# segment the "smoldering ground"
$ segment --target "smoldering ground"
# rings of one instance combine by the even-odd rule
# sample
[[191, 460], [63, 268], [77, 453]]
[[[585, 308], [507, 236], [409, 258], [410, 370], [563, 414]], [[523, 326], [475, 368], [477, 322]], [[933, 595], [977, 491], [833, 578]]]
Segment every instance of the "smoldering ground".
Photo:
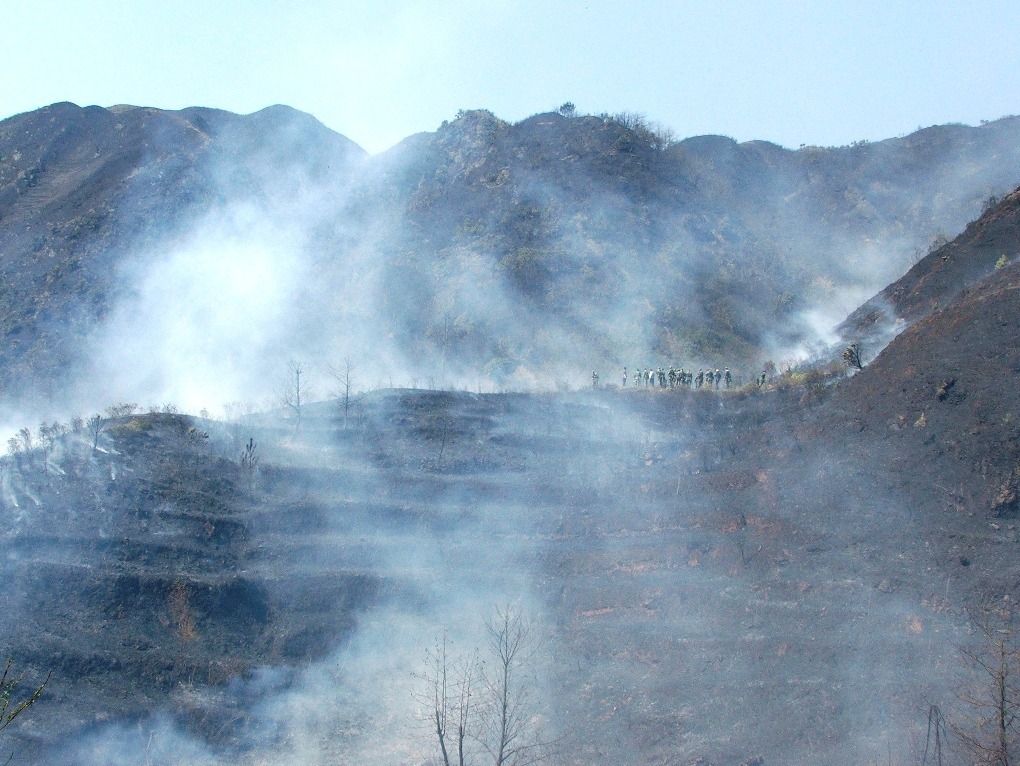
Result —
[[[373, 448], [370, 434], [385, 426], [388, 438], [404, 439], [410, 447], [423, 438], [414, 432], [403, 436], [386, 421], [406, 416], [398, 406], [379, 413], [382, 422], [361, 432], [355, 446], [316, 439], [314, 410], [307, 414], [299, 437], [286, 425], [278, 447], [264, 430], [256, 433], [269, 461], [261, 478], [267, 496], [251, 519], [250, 554], [224, 564], [247, 582], [262, 582], [270, 605], [285, 600], [298, 605], [312, 599], [311, 609], [330, 608], [312, 588], [325, 579], [381, 583], [376, 606], [353, 602], [358, 619], [316, 649], [320, 638], [303, 625], [288, 627], [296, 656], [324, 654], [308, 666], [267, 670], [217, 691], [184, 678], [167, 696], [183, 728], [174, 735], [163, 717], [130, 725], [105, 726], [61, 759], [85, 763], [149, 758], [160, 763], [160, 745], [197, 726], [212, 743], [187, 748], [186, 753], [218, 753], [216, 760], [270, 753], [279, 762], [312, 762], [310, 751], [334, 755], [390, 740], [413, 720], [405, 692], [426, 644], [443, 631], [466, 647], [476, 640], [497, 598], [522, 603], [530, 597], [525, 573], [517, 574], [515, 537], [501, 531], [496, 542], [486, 544], [480, 520], [490, 513], [471, 503], [458, 486], [410, 475], [402, 485], [393, 479], [401, 472], [406, 452], [392, 447], [378, 456], [360, 450]], [[204, 623], [196, 589], [192, 589], [193, 621], [169, 615], [169, 633], [189, 625], [186, 646], [223, 640], [215, 621]], [[185, 584], [201, 576], [190, 558], [179, 554], [166, 576]], [[169, 519], [157, 525], [151, 520], [152, 543], [176, 533]], [[332, 608], [350, 612], [353, 603], [342, 595]], [[225, 540], [213, 556], [231, 558], [232, 547]], [[428, 460], [437, 460], [432, 444], [415, 456]], [[336, 413], [331, 407], [321, 422], [331, 431]], [[121, 508], [122, 514], [149, 516], [150, 510]], [[464, 460], [455, 452], [453, 435], [446, 460]], [[127, 524], [117, 523], [112, 536], [128, 535]], [[331, 644], [348, 634], [340, 650]], [[435, 417], [433, 410], [410, 417]], [[152, 608], [162, 609], [157, 593]], [[385, 696], [392, 687], [401, 693]]]
[[[909, 532], [909, 510], [893, 491], [876, 486], [858, 495], [841, 490], [844, 477], [868, 470], [779, 420], [763, 432], [758, 414], [781, 416], [784, 406], [796, 415], [796, 400], [693, 392], [630, 391], [558, 395], [490, 395], [399, 391], [364, 396], [345, 430], [336, 403], [309, 406], [297, 432], [293, 420], [260, 417], [243, 426], [197, 423], [211, 435], [199, 445], [200, 463], [233, 454], [251, 437], [263, 455], [251, 498], [244, 500], [247, 531], [233, 545], [195, 529], [211, 560], [220, 559], [267, 604], [265, 627], [244, 630], [253, 645], [278, 631], [282, 639], [253, 652], [287, 657], [212, 684], [184, 673], [145, 693], [152, 680], [143, 672], [131, 685], [163, 710], [148, 718], [149, 704], [125, 718], [89, 694], [92, 722], [72, 733], [71, 744], [37, 762], [100, 763], [421, 763], [438, 759], [437, 744], [413, 695], [427, 650], [445, 634], [459, 653], [484, 647], [484, 623], [501, 603], [514, 602], [533, 619], [542, 646], [531, 674], [533, 714], [555, 762], [658, 762], [667, 757], [739, 763], [759, 755], [786, 763], [856, 763], [885, 756], [891, 742], [897, 759], [906, 759], [904, 732], [914, 731], [919, 700], [936, 692], [965, 618], [943, 601], [945, 582], [928, 583], [925, 541]], [[108, 510], [110, 538], [127, 535], [129, 515], [146, 514], [151, 542], [180, 538], [165, 577], [192, 584], [191, 623], [171, 610], [154, 654], [216, 650], [238, 605], [226, 602], [214, 609], [201, 599], [201, 560], [188, 554], [189, 534], [143, 505]], [[126, 460], [115, 483], [144, 468], [115, 431], [102, 461]], [[172, 593], [125, 612], [120, 624], [172, 605]], [[112, 552], [91, 558], [94, 571], [112, 566], [127, 567], [129, 561]], [[93, 514], [83, 512], [71, 540], [95, 535]], [[72, 710], [76, 687], [68, 681], [52, 710]], [[37, 492], [43, 513], [60, 514], [51, 490]], [[101, 619], [96, 604], [81, 603], [79, 620]], [[25, 487], [44, 480], [24, 465], [18, 479]], [[193, 507], [179, 495], [180, 512]]]
[[[538, 304], [490, 245], [426, 247], [422, 259], [409, 252], [407, 230], [371, 210], [354, 184], [319, 180], [208, 212], [166, 246], [142, 252], [123, 271], [121, 299], [86, 346], [86, 369], [69, 400], [88, 410], [112, 401], [174, 402], [190, 410], [274, 397], [288, 359], [310, 359], [317, 369], [354, 358], [356, 403], [345, 430], [335, 404], [306, 407], [300, 423], [263, 415], [236, 429], [198, 421], [200, 451], [186, 427], [174, 432], [184, 444], [170, 461], [147, 435], [178, 422], [174, 417], [119, 419], [100, 450], [84, 450], [78, 475], [59, 457], [54, 465], [89, 488], [78, 504], [57, 471], [13, 460], [4, 485], [10, 535], [18, 537], [27, 507], [36, 523], [7, 570], [24, 615], [45, 588], [73, 579], [91, 583], [145, 562], [126, 588], [140, 595], [132, 612], [122, 599], [43, 604], [68, 623], [39, 632], [68, 656], [81, 649], [71, 628], [90, 622], [93, 637], [130, 635], [132, 618], [152, 629], [136, 666], [138, 698], [103, 706], [127, 686], [115, 665], [123, 646], [66, 666], [72, 669], [38, 738], [67, 734], [73, 743], [45, 756], [61, 762], [419, 762], [437, 757], [410, 692], [426, 649], [445, 633], [467, 652], [482, 642], [484, 621], [501, 602], [519, 602], [546, 638], [534, 713], [562, 762], [659, 762], [680, 757], [738, 763], [761, 753], [788, 763], [875, 759], [911, 721], [910, 712], [961, 620], [924, 581], [924, 550], [898, 534], [907, 502], [890, 490], [849, 497], [837, 488], [839, 455], [798, 438], [794, 403], [699, 392], [630, 391], [556, 396], [362, 391], [403, 381], [437, 379], [448, 387], [526, 380], [537, 388], [576, 388], [603, 359], [619, 366], [665, 353], [654, 333], [655, 299], [670, 294], [689, 320], [724, 304], [682, 273], [736, 232], [711, 217], [673, 233], [682, 258], [645, 259], [647, 243], [631, 231], [591, 243], [582, 224], [553, 232], [539, 244], [557, 251], [573, 276], [606, 254], [612, 275], [592, 285], [615, 288], [591, 302], [552, 279]], [[233, 477], [222, 508], [177, 479], [174, 461], [185, 458]], [[642, 217], [626, 196], [604, 194], [589, 198], [604, 231]], [[569, 206], [562, 188], [526, 177], [521, 186], [540, 212]], [[143, 492], [119, 505], [102, 501], [133, 475], [153, 479], [160, 502]], [[110, 698], [81, 707], [89, 667], [103, 671]], [[235, 473], [245, 440], [254, 439], [264, 455], [256, 476]], [[27, 570], [45, 558], [55, 578], [21, 590]], [[781, 424], [769, 443], [756, 427], [774, 416]], [[154, 464], [124, 459], [145, 442]], [[45, 549], [39, 540], [60, 524], [66, 536]], [[191, 651], [207, 662], [197, 680], [185, 658]], [[826, 244], [779, 229], [805, 249]], [[225, 174], [221, 191], [229, 202], [238, 191]], [[152, 670], [165, 652], [175, 658], [166, 672]], [[801, 227], [812, 217], [799, 209], [787, 216]], [[217, 623], [224, 612], [237, 621], [228, 631]], [[45, 667], [45, 642], [31, 661]], [[433, 305], [440, 321], [422, 321]], [[694, 354], [679, 342], [668, 350]]]

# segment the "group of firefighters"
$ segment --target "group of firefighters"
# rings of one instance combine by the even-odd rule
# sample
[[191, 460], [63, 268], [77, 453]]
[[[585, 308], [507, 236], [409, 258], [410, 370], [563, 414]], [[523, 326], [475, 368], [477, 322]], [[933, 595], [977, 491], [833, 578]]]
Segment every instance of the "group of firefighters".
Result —
[[[622, 374], [622, 387], [627, 388], [629, 381], [635, 387], [651, 387], [675, 389], [683, 387], [699, 389], [704, 388], [718, 389], [723, 385], [727, 390], [732, 386], [733, 376], [727, 367], [722, 373], [719, 369], [699, 370], [696, 376], [692, 371], [671, 367], [667, 370], [661, 367], [657, 369], [650, 368], [644, 369], [639, 368], [634, 371], [632, 379], [628, 374], [628, 369], [624, 366]], [[599, 374], [593, 370], [592, 375], [592, 388], [599, 388]]]

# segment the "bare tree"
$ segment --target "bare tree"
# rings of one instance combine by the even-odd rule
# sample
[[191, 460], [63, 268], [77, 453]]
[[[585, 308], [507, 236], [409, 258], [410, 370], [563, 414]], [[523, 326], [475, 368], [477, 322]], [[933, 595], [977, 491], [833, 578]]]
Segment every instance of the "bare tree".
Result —
[[454, 655], [446, 636], [427, 651], [423, 672], [415, 676], [422, 683], [413, 696], [424, 710], [430, 736], [437, 744], [445, 766], [465, 766], [471, 760], [491, 760], [492, 766], [528, 766], [547, 759], [551, 743], [542, 739], [539, 710], [533, 695], [537, 646], [530, 623], [516, 607], [508, 605], [498, 610], [496, 618], [485, 624], [486, 643], [481, 656], [476, 652], [467, 657]]
[[614, 114], [611, 119], [629, 130], [636, 130], [646, 128], [647, 124], [646, 116], [642, 113], [627, 111]]
[[24, 452], [30, 453], [36, 448], [35, 438], [30, 428], [24, 427], [18, 431], [17, 435], [22, 443]]
[[17, 456], [23, 453], [30, 454], [34, 447], [34, 438], [30, 428], [24, 427], [17, 432], [14, 436], [9, 438], [8, 443], [8, 451], [11, 456]]
[[613, 115], [611, 119], [629, 130], [643, 142], [657, 150], [662, 151], [676, 143], [678, 139], [677, 134], [670, 128], [648, 120], [643, 113], [625, 111]]
[[961, 651], [969, 666], [978, 675], [974, 687], [966, 688], [958, 696], [964, 708], [961, 716], [950, 721], [950, 729], [974, 763], [992, 766], [1009, 766], [1020, 763], [1020, 723], [1017, 718], [1020, 711], [1020, 687], [1017, 680], [1019, 652], [1013, 644], [1012, 630], [1008, 627], [994, 627], [987, 622], [980, 627], [984, 639], [983, 645], [975, 649], [966, 648]]
[[487, 662], [482, 665], [481, 675], [486, 707], [478, 740], [492, 759], [493, 766], [526, 766], [543, 760], [547, 743], [542, 742], [535, 723], [535, 713], [530, 674], [536, 650], [531, 624], [516, 607], [508, 605], [500, 609], [495, 619], [486, 623], [487, 639]]
[[[472, 686], [477, 673], [477, 656], [456, 658], [452, 654], [449, 640], [444, 633], [443, 639], [437, 641], [435, 647], [426, 650], [425, 669], [417, 677], [422, 684], [421, 690], [415, 693], [415, 698], [426, 710], [431, 733], [435, 735], [445, 766], [467, 766], [467, 747], [472, 709]], [[450, 751], [455, 746], [455, 761]]]
[[310, 392], [303, 364], [299, 361], [290, 358], [288, 362], [288, 375], [280, 397], [283, 405], [294, 413], [296, 428], [300, 428], [301, 423], [303, 403], [308, 399]]
[[66, 426], [56, 421], [49, 423], [43, 421], [38, 428], [43, 455], [43, 463], [44, 471], [48, 473], [49, 462], [50, 456], [56, 448], [60, 439], [67, 433], [68, 429]]
[[85, 432], [91, 440], [93, 453], [98, 447], [98, 442], [100, 436], [106, 428], [106, 423], [103, 417], [97, 413], [88, 418], [85, 422]]
[[342, 366], [338, 367], [331, 365], [329, 367], [330, 374], [337, 382], [339, 387], [336, 395], [342, 404], [344, 420], [344, 429], [346, 430], [348, 426], [350, 409], [352, 402], [351, 396], [353, 381], [353, 374], [355, 367], [352, 361], [349, 357], [345, 357]]
[[928, 766], [929, 762], [933, 766], [943, 766], [944, 762], [943, 755], [943, 748], [946, 737], [946, 725], [944, 717], [938, 706], [931, 704], [928, 715], [926, 739], [921, 762], [921, 766]]

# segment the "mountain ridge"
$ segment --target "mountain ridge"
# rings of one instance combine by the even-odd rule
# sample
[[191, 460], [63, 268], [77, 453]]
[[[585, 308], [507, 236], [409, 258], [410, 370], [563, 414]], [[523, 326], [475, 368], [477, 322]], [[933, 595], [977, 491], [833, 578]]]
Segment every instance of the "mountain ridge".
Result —
[[[5, 309], [0, 321], [0, 385], [9, 398], [30, 398], [93, 374], [94, 344], [110, 334], [109, 320], [136, 291], [145, 266], [212, 226], [250, 249], [261, 245], [238, 221], [237, 210], [292, 243], [286, 259], [317, 277], [284, 312], [285, 344], [307, 358], [380, 353], [383, 375], [409, 379], [483, 380], [494, 386], [554, 386], [597, 368], [651, 364], [731, 366], [750, 372], [765, 360], [786, 357], [827, 336], [825, 325], [883, 286], [876, 274], [897, 274], [904, 259], [940, 232], [962, 226], [989, 195], [1015, 189], [1020, 158], [1020, 119], [1008, 118], [975, 128], [947, 125], [872, 144], [791, 150], [766, 142], [707, 136], [671, 141], [634, 116], [538, 114], [513, 124], [478, 109], [373, 157], [305, 114], [278, 105], [244, 116], [198, 107], [172, 112], [143, 107], [105, 109], [61, 104], [0, 121], [0, 275]], [[222, 285], [190, 289], [177, 310], [213, 312], [235, 307], [210, 297]], [[164, 368], [151, 375], [174, 381], [182, 372]], [[57, 326], [76, 327], [73, 342], [52, 329]], [[258, 323], [256, 336], [278, 332]], [[250, 377], [273, 378], [265, 367]]]

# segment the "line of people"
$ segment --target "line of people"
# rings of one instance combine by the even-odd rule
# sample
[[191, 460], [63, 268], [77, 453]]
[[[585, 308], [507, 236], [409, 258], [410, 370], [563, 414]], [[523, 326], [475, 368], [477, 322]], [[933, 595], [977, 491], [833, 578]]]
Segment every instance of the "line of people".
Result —
[[[632, 379], [628, 376], [628, 370], [625, 366], [622, 373], [622, 387], [626, 388], [631, 380], [634, 387], [653, 387], [673, 389], [683, 387], [699, 389], [704, 388], [713, 388], [717, 390], [721, 387], [731, 388], [733, 381], [731, 372], [727, 367], [722, 373], [719, 369], [711, 370], [699, 370], [697, 374], [682, 368], [671, 367], [667, 370], [661, 367], [657, 369], [649, 368], [645, 369], [639, 368], [635, 370]], [[593, 389], [599, 386], [599, 375], [593, 371], [592, 376]]]

